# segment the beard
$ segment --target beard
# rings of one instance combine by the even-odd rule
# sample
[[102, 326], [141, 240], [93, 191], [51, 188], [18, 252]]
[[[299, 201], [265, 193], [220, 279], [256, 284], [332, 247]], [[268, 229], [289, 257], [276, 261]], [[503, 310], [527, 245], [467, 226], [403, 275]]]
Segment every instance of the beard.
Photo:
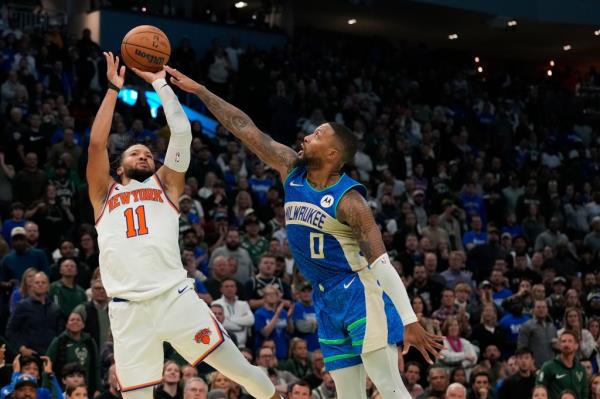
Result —
[[229, 250], [234, 251], [238, 249], [240, 245], [239, 243], [226, 243], [226, 245]]
[[298, 157], [293, 166], [294, 168], [297, 167], [302, 167], [306, 169], [318, 169], [321, 167], [322, 163], [320, 159], [319, 158], [307, 156], [304, 152], [301, 157]]
[[143, 182], [154, 174], [154, 171], [150, 170], [146, 170], [133, 168], [128, 168], [130, 169], [125, 169], [124, 174], [124, 175], [130, 179], [136, 180], [140, 182]]

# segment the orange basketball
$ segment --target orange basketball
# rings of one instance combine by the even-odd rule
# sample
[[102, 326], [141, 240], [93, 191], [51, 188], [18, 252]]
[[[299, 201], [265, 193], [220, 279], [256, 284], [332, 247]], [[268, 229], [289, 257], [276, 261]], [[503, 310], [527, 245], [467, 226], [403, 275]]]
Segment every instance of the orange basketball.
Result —
[[164, 32], [153, 26], [147, 25], [143, 25], [130, 30], [123, 39], [121, 46], [121, 57], [127, 66], [131, 68], [134, 67], [144, 71], [153, 72], [157, 72], [168, 62], [171, 52], [171, 47], [168, 39]]

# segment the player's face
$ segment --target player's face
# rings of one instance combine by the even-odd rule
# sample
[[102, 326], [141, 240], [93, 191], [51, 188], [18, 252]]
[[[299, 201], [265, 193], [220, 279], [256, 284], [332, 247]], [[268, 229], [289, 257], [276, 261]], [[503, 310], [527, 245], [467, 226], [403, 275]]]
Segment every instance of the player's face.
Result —
[[325, 123], [316, 128], [314, 132], [304, 138], [301, 144], [301, 148], [298, 155], [301, 162], [308, 166], [316, 167], [320, 166], [321, 163], [328, 151], [333, 148], [334, 133], [333, 130], [329, 124]]
[[154, 173], [155, 169], [155, 165], [152, 153], [147, 146], [137, 144], [139, 145], [134, 145], [128, 148], [123, 155], [121, 165], [118, 169], [117, 172], [119, 176], [125, 176], [130, 179], [134, 179], [140, 181], [144, 181]]

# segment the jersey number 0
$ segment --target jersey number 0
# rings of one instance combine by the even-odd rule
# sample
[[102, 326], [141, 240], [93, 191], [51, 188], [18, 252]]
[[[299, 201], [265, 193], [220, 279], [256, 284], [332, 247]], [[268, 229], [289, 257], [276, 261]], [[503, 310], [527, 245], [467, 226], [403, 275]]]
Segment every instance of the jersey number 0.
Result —
[[[148, 229], [146, 223], [145, 209], [143, 205], [136, 207], [134, 216], [134, 208], [129, 208], [124, 211], [124, 215], [126, 220], [127, 229], [126, 234], [127, 238], [131, 238], [140, 235], [144, 235], [148, 234]], [[137, 224], [138, 228], [135, 227], [136, 224], [134, 219], [137, 219]]]

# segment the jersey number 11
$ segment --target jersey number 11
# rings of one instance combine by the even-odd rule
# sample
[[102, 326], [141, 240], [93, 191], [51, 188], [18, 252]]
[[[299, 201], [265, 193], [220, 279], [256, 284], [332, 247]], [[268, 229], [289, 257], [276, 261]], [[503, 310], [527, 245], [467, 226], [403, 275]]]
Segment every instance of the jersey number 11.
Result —
[[[143, 205], [136, 207], [134, 216], [134, 208], [129, 208], [124, 211], [124, 215], [126, 220], [127, 230], [126, 234], [128, 239], [136, 236], [148, 234], [148, 229], [146, 223], [145, 209]], [[135, 228], [135, 220], [133, 220], [137, 218], [137, 222], [138, 228]]]

